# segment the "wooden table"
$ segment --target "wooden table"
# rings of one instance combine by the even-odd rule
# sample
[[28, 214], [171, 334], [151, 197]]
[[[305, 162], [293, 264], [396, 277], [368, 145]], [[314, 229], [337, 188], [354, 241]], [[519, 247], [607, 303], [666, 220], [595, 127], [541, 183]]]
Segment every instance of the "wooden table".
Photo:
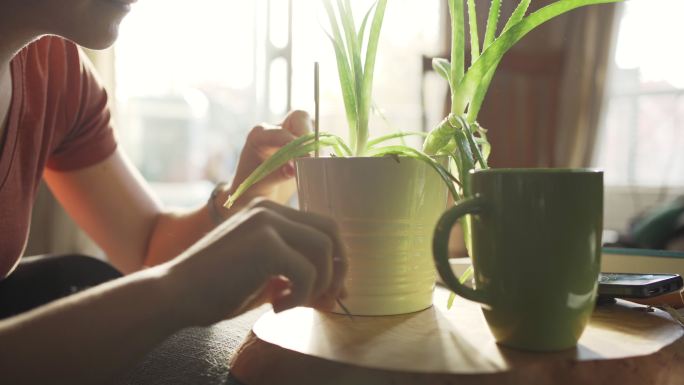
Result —
[[446, 309], [447, 290], [438, 288], [435, 293], [434, 307], [424, 311], [407, 315], [383, 317], [356, 317], [352, 320], [344, 316], [300, 308], [277, 314], [268, 312], [257, 322], [231, 363], [231, 373], [247, 385], [274, 384], [460, 384], [680, 384], [684, 382], [684, 329], [661, 310], [646, 312], [644, 307], [623, 301], [597, 309], [576, 348], [555, 353], [532, 353], [501, 347], [495, 343], [478, 305], [458, 298], [450, 311]]

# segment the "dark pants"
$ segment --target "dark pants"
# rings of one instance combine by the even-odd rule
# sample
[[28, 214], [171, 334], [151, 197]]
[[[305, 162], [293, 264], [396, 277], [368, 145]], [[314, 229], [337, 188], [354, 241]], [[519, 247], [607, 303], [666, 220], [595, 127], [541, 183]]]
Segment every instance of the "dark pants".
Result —
[[13, 273], [4, 280], [0, 281], [0, 319], [5, 318], [21, 313], [82, 290], [122, 276], [120, 272], [107, 263], [94, 258], [78, 255], [66, 255], [60, 256], [46, 255], [23, 258]]

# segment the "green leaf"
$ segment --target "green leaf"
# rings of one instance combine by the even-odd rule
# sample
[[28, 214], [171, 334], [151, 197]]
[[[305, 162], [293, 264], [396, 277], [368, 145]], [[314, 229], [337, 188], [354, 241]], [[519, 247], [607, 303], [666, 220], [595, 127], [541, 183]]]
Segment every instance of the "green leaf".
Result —
[[365, 15], [362, 22], [358, 32], [358, 40], [357, 38], [359, 49], [362, 51], [367, 22], [370, 15], [372, 11], [377, 4], [377, 1], [371, 5]]
[[[467, 281], [471, 279], [474, 274], [474, 270], [471, 264], [464, 272], [459, 278], [459, 280], [461, 284], [465, 284]], [[452, 306], [456, 296], [455, 293], [451, 292], [450, 293], [447, 303], [447, 309], [451, 309]]]
[[445, 154], [449, 155], [453, 153], [454, 152], [456, 148], [456, 143], [455, 141], [452, 137], [447, 144], [440, 149], [437, 153], [440, 154]]
[[452, 94], [459, 95], [459, 98], [454, 100], [451, 110], [458, 114], [464, 112], [467, 105], [474, 99], [478, 86], [489, 71], [497, 65], [506, 52], [529, 32], [546, 21], [574, 9], [587, 5], [619, 2], [623, 0], [561, 0], [542, 8], [526, 17], [502, 33], [481, 55], [476, 62], [472, 65]]
[[361, 95], [362, 91], [362, 86], [363, 70], [361, 62], [361, 51], [358, 44], [355, 24], [351, 8], [350, 0], [337, 0], [338, 8], [339, 9], [342, 27], [345, 33], [346, 44], [349, 58], [350, 58], [352, 66], [352, 72], [351, 73], [357, 95]]
[[476, 160], [480, 164], [482, 168], [488, 168], [483, 156], [478, 145], [475, 141], [475, 136], [474, 138], [473, 132], [469, 124], [465, 120], [464, 118], [460, 116], [456, 118], [459, 119], [462, 129], [462, 131], [466, 138], [471, 149], [471, 153], [474, 155], [474, 159], [473, 164]]
[[372, 89], [374, 74], [374, 69], [376, 60], [379, 41], [379, 37], [383, 22], [387, 0], [378, 0], [371, 26], [367, 48], [364, 68], [362, 92], [360, 96], [359, 107], [359, 120], [358, 133], [355, 151], [355, 155], [363, 155], [365, 151], [368, 138], [368, 126], [372, 97]]
[[504, 32], [514, 25], [520, 22], [525, 15], [530, 4], [531, 0], [521, 0], [521, 1], [511, 15], [508, 20], [503, 29]]
[[411, 136], [419, 136], [426, 137], [427, 133], [423, 132], [411, 131], [404, 132], [399, 132], [381, 136], [369, 141], [366, 146], [370, 149], [382, 143], [390, 140], [395, 139], [403, 138]]
[[468, 6], [469, 24], [471, 52], [471, 63], [475, 61], [479, 56], [480, 52], [479, 39], [477, 20], [476, 6], [474, 0], [468, 0]]
[[344, 55], [342, 56], [345, 60], [345, 66], [351, 70], [351, 56], [347, 53], [345, 41], [342, 36], [339, 24], [337, 20], [337, 16], [332, 5], [331, 0], [325, 0], [323, 4], [324, 4], [331, 28], [332, 32], [332, 40], [334, 45], [339, 47]]
[[498, 61], [485, 75], [482, 79], [478, 86], [468, 107], [468, 111], [466, 120], [469, 124], [475, 122], [482, 106], [483, 102], [492, 80], [500, 61]]
[[474, 273], [474, 270], [472, 264], [464, 271], [464, 272], [459, 279], [460, 283], [463, 284], [464, 284], [473, 277]]
[[447, 59], [441, 58], [432, 58], [432, 66], [434, 70], [448, 82], [451, 88], [453, 88], [451, 81], [451, 67], [450, 63]]
[[475, 128], [478, 133], [479, 137], [475, 141], [480, 145], [484, 160], [487, 162], [489, 157], [491, 153], [491, 145], [487, 139], [486, 130], [482, 127], [476, 122], [473, 122], [471, 125]]
[[456, 297], [455, 293], [451, 292], [450, 291], [449, 297], [447, 303], [447, 309], [451, 309], [451, 308]]
[[368, 155], [372, 156], [401, 155], [421, 160], [425, 162], [433, 168], [440, 176], [447, 186], [455, 200], [459, 198], [458, 192], [451, 181], [456, 179], [448, 170], [445, 166], [441, 164], [427, 154], [423, 152], [407, 146], [396, 145], [394, 146], [388, 146], [376, 149], [370, 149]]
[[[487, 92], [500, 62], [500, 59], [485, 75], [478, 86], [468, 107], [468, 112], [467, 121], [472, 124], [476, 120]], [[509, 18], [503, 29], [503, 32], [507, 31], [510, 27], [520, 22], [527, 11], [531, 0], [522, 0], [518, 5]], [[494, 1], [498, 1], [499, 2], [496, 6], [497, 10], [496, 18], [498, 23], [499, 12], [500, 14], [500, 0], [496, 0], [492, 0], [492, 8], [490, 8], [490, 14], [489, 16], [487, 34], [490, 34], [490, 22], [492, 22], [492, 10], [495, 6]], [[496, 27], [496, 22], [493, 22], [494, 27], [492, 31], [491, 37], [493, 40]], [[491, 42], [487, 43], [487, 37], [484, 39], [486, 40], [484, 49], [488, 48]]]
[[454, 114], [450, 114], [440, 122], [438, 126], [429, 133], [426, 139], [423, 147], [423, 151], [428, 154], [432, 155], [436, 154], [446, 146], [451, 141], [456, 130], [461, 128], [459, 120], [454, 119], [455, 115]]
[[[464, 13], [463, 0], [448, 0], [452, 24], [451, 65], [451, 78], [454, 85], [458, 85], [461, 81], [464, 75], [465, 48], [464, 25]], [[454, 91], [456, 90], [452, 88], [452, 100], [458, 96]], [[451, 111], [455, 113], [458, 111]]]
[[[483, 51], [489, 47], [494, 40], [496, 34], [496, 30], [498, 25], [498, 21], [500, 16], [501, 0], [492, 0], [489, 11], [484, 40], [482, 51]], [[523, 2], [527, 1], [529, 5], [529, 0], [523, 0]]]
[[356, 142], [358, 127], [357, 95], [353, 80], [353, 75], [345, 49], [337, 20], [330, 0], [325, 0], [324, 5], [329, 18], [333, 35], [327, 34], [333, 46], [336, 58], [339, 79], [342, 92], [346, 115], [349, 128], [349, 138], [351, 144]]
[[455, 153], [453, 156], [456, 162], [457, 166], [458, 179], [461, 181], [463, 196], [467, 196], [470, 192], [468, 173], [475, 168], [475, 157], [466, 135], [466, 130], [457, 130], [454, 134], [454, 138], [457, 144]]
[[[350, 129], [350, 142], [353, 147], [354, 155], [360, 156], [365, 154], [369, 132], [369, 122], [372, 103], [372, 91], [374, 71], [380, 33], [388, 0], [378, 0], [376, 4], [370, 8], [363, 21], [360, 29], [357, 33], [351, 7], [351, 0], [336, 0], [337, 8], [340, 18], [339, 24], [331, 0], [325, 0], [324, 5], [330, 21], [332, 32], [331, 40], [334, 47], [347, 118]], [[368, 20], [373, 9], [375, 10], [371, 23], [366, 47], [365, 58], [362, 58], [363, 41]], [[340, 32], [340, 23], [344, 33]]]
[[332, 157], [347, 157], [339, 144], [337, 144], [332, 146], [333, 151], [334, 152], [329, 155]]
[[461, 190], [461, 195], [462, 197], [465, 190], [464, 182], [467, 184], [467, 180], [462, 176], [461, 172], [464, 168], [463, 166], [462, 157], [460, 156], [458, 146], [454, 142], [453, 152], [449, 154], [450, 158], [452, 162], [452, 169], [455, 169], [458, 176], [460, 182], [459, 187]]
[[315, 134], [311, 133], [302, 136], [296, 139], [282, 147], [260, 165], [241, 183], [233, 194], [228, 199], [224, 206], [228, 208], [232, 206], [234, 202], [252, 186], [293, 159], [310, 154], [318, 148], [327, 147], [343, 144], [342, 139], [334, 135], [326, 133], [320, 133], [318, 142], [315, 139]]
[[461, 162], [461, 168], [457, 171], [459, 171], [459, 179], [463, 183], [467, 175], [471, 170], [475, 168], [475, 162], [476, 160], [471, 147], [464, 130], [457, 130], [454, 134], [454, 138], [457, 144], [458, 154], [460, 158]]
[[342, 152], [337, 155], [342, 156], [350, 157], [353, 156], [353, 153], [349, 146], [342, 139], [338, 137], [338, 145], [341, 151]]

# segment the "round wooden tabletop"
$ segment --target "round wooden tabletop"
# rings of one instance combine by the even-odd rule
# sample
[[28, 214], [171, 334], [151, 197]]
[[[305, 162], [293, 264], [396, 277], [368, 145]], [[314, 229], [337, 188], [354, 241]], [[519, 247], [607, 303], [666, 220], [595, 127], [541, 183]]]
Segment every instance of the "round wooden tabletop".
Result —
[[534, 353], [505, 348], [495, 343], [478, 305], [458, 298], [451, 309], [446, 309], [448, 291], [437, 287], [433, 307], [421, 312], [397, 316], [373, 317], [353, 317], [321, 312], [306, 308], [293, 309], [279, 314], [267, 313], [257, 322], [231, 364], [231, 373], [247, 385], [276, 384], [502, 384], [603, 384], [607, 383], [632, 384], [681, 384], [684, 378], [684, 329], [664, 312], [623, 301], [597, 309], [575, 349], [550, 353]]

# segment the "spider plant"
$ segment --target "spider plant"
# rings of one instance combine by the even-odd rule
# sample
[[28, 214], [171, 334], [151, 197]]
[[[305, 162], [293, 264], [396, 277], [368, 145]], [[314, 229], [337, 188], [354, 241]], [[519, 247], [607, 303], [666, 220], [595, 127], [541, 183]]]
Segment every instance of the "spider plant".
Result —
[[331, 134], [321, 134], [319, 142], [315, 140], [314, 134], [305, 135], [283, 147], [256, 169], [238, 188], [226, 203], [227, 208], [231, 206], [249, 187], [293, 158], [304, 156], [318, 149], [325, 147], [331, 148], [337, 157], [399, 155], [419, 159], [428, 163], [435, 169], [450, 188], [452, 195], [457, 193], [453, 183], [454, 178], [443, 165], [421, 151], [404, 145], [383, 146], [386, 142], [408, 136], [426, 136], [421, 132], [400, 132], [369, 139], [369, 120], [372, 107], [372, 89], [379, 39], [388, 0], [377, 0], [367, 11], [358, 27], [352, 12], [351, 0], [323, 0], [330, 27], [330, 32], [326, 32], [334, 50], [349, 132], [349, 143], [345, 142], [342, 138]]
[[[497, 36], [501, 5], [501, 0], [491, 0], [482, 44], [480, 44], [475, 0], [465, 0], [448, 0], [452, 26], [451, 55], [450, 60], [439, 58], [433, 60], [433, 68], [449, 83], [451, 94], [451, 111], [437, 127], [430, 132], [424, 143], [423, 152], [429, 155], [446, 154], [451, 158], [458, 174], [459, 186], [458, 194], [453, 197], [457, 200], [469, 194], [468, 172], [476, 168], [488, 168], [487, 159], [491, 149], [486, 136], [486, 131], [476, 121], [488, 89], [497, 68], [504, 54], [529, 32], [545, 22], [574, 9], [588, 5], [619, 2], [623, 0], [559, 0], [526, 16], [531, 0], [521, 0]], [[465, 39], [465, 16], [467, 6], [471, 64], [466, 70], [465, 65], [466, 48]], [[467, 245], [470, 238], [470, 229], [467, 221], [461, 221]], [[472, 267], [461, 278], [461, 282], [469, 279], [472, 274]], [[449, 307], [453, 299], [453, 293], [449, 301]]]

